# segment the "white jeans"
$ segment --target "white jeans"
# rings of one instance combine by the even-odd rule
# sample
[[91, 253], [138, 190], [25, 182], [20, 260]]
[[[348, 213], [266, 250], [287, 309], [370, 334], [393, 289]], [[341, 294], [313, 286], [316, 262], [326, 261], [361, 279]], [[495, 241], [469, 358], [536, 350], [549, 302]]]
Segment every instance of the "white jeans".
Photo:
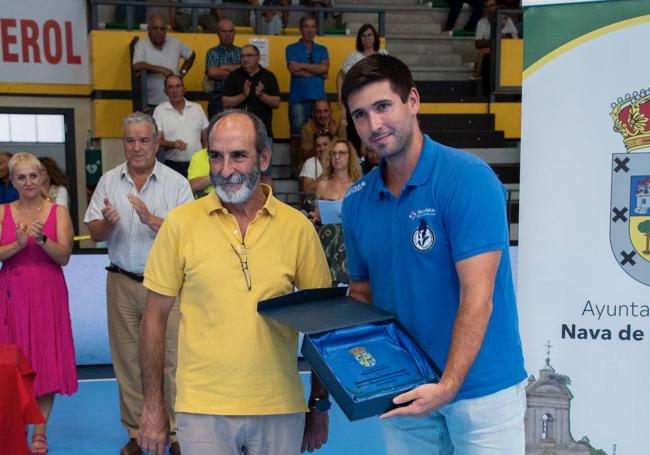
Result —
[[525, 455], [524, 419], [526, 404], [525, 381], [521, 383], [484, 397], [455, 401], [423, 418], [405, 417], [390, 418], [382, 422], [387, 455], [404, 455], [408, 454], [431, 455]]

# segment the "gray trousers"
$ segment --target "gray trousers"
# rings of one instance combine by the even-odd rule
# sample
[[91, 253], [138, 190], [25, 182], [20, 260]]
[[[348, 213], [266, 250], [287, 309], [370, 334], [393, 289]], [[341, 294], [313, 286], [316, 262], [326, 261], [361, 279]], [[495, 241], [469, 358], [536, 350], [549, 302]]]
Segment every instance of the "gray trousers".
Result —
[[177, 435], [183, 455], [202, 455], [206, 454], [235, 455], [286, 455], [299, 454], [301, 449], [304, 429], [305, 413], [282, 414], [251, 416], [230, 416], [184, 413], [176, 413]]

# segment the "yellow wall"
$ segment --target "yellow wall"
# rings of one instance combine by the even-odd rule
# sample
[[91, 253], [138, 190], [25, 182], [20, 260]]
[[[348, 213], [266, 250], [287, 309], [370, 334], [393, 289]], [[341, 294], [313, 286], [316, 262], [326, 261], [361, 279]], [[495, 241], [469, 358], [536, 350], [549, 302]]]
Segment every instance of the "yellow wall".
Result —
[[522, 83], [523, 59], [523, 39], [502, 39], [501, 44], [500, 75], [500, 85], [504, 86], [521, 87]]
[[521, 103], [514, 102], [512, 103], [494, 103], [490, 104], [490, 113], [495, 114], [495, 129], [503, 131], [506, 139], [519, 139], [521, 132]]
[[97, 99], [93, 101], [93, 137], [97, 138], [116, 137], [121, 137], [121, 125], [122, 119], [131, 113], [133, 109], [131, 100]]

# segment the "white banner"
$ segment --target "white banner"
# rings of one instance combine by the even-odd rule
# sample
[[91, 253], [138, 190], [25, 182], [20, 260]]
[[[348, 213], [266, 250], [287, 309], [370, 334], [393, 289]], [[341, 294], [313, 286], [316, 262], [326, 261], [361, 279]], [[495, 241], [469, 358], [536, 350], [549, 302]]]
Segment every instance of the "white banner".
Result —
[[[552, 453], [588, 453], [586, 437], [592, 446], [617, 455], [649, 453], [644, 436], [649, 415], [650, 391], [647, 386], [650, 333], [650, 220], [650, 185], [650, 129], [650, 82], [647, 69], [647, 44], [650, 33], [650, 15], [613, 24], [570, 42], [523, 80], [521, 182], [518, 293], [528, 373], [546, 379], [547, 401], [529, 394], [529, 421], [531, 434], [527, 434], [528, 453], [544, 453], [560, 436], [575, 447], [575, 452]], [[545, 358], [547, 341], [551, 342], [549, 367]]]
[[0, 82], [29, 83], [90, 84], [87, 22], [86, 17], [86, 0], [26, 0], [14, 1], [4, 0], [0, 13]]

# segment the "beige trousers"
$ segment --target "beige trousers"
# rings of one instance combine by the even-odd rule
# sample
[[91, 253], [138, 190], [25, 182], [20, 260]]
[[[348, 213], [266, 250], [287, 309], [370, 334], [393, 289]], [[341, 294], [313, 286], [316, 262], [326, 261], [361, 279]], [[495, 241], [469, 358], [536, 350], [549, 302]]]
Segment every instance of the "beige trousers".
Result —
[[[107, 285], [108, 333], [113, 365], [119, 388], [121, 424], [127, 429], [130, 438], [137, 438], [143, 403], [143, 395], [138, 351], [140, 324], [146, 301], [147, 289], [139, 282], [119, 273], [108, 272]], [[175, 378], [177, 358], [178, 326], [180, 316], [177, 299], [169, 315], [165, 340], [166, 346], [164, 370], [164, 393], [166, 410], [170, 418], [170, 441], [176, 441], [176, 430], [174, 409], [175, 391]]]

